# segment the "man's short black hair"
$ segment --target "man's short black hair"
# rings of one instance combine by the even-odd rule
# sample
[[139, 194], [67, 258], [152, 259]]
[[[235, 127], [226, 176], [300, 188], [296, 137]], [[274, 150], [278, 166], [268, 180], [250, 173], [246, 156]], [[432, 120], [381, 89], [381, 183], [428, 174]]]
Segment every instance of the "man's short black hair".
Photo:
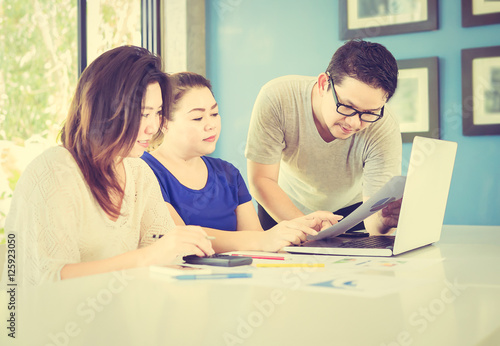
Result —
[[359, 39], [354, 39], [347, 42], [336, 51], [333, 56], [326, 71], [332, 77], [334, 84], [341, 85], [345, 77], [351, 77], [375, 88], [381, 88], [386, 91], [388, 101], [393, 95], [397, 86], [398, 69], [396, 60], [392, 54], [381, 44], [369, 42]]

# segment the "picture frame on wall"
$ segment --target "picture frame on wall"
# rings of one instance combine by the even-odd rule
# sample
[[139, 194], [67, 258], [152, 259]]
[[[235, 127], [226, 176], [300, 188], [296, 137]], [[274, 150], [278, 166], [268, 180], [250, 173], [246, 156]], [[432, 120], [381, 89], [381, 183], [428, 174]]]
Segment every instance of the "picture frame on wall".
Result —
[[487, 25], [500, 23], [500, 1], [496, 0], [462, 0], [462, 27], [469, 27]]
[[414, 136], [419, 136], [440, 139], [439, 92], [439, 62], [438, 57], [428, 57], [422, 58], [402, 60], [397, 60], [399, 72], [397, 89], [392, 97], [387, 103], [388, 107], [393, 114], [399, 121], [403, 142], [408, 143], [413, 142]]
[[342, 40], [408, 33], [421, 31], [438, 30], [438, 9], [437, 0], [398, 0], [394, 1], [372, 0], [339, 0], [339, 20], [340, 26], [339, 35]]
[[462, 74], [462, 119], [463, 135], [467, 136], [488, 135], [500, 135], [500, 46], [464, 49], [461, 51]]

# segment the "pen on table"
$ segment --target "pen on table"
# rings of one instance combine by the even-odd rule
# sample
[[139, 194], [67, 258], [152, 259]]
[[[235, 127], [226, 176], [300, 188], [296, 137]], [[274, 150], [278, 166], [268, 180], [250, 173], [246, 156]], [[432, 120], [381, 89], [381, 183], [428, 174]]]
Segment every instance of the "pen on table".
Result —
[[[165, 235], [163, 234], [159, 234], [158, 236], [155, 234], [154, 233], [152, 237], [154, 238], [158, 238], [159, 239], [163, 237]], [[214, 240], [217, 239], [213, 236], [207, 236], [209, 235], [205, 236], [206, 239], [210, 240]]]
[[369, 261], [365, 261], [361, 262], [355, 263], [355, 265], [360, 265], [365, 264], [371, 262]]
[[280, 256], [266, 256], [254, 255], [236, 254], [231, 254], [232, 256], [249, 257], [254, 259], [258, 259], [275, 260], [285, 260], [285, 258]]
[[278, 263], [274, 264], [268, 263], [258, 263], [254, 265], [257, 267], [323, 267], [326, 265], [323, 263]]
[[174, 276], [174, 278], [181, 280], [188, 280], [209, 279], [219, 279], [240, 278], [248, 278], [252, 277], [252, 273], [221, 273], [217, 274], [211, 274], [189, 275], [182, 275]]

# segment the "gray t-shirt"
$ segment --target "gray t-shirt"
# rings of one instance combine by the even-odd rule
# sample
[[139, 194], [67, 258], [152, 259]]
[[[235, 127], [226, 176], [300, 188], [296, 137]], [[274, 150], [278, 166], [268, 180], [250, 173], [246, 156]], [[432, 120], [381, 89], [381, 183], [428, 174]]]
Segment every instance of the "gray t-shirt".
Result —
[[345, 140], [336, 139], [327, 144], [321, 137], [314, 123], [311, 101], [311, 94], [317, 78], [301, 76], [285, 76], [274, 79], [263, 86], [256, 100], [252, 114], [245, 153], [247, 159], [263, 164], [280, 164], [278, 184], [289, 196], [297, 208], [306, 214], [318, 210], [334, 211], [362, 201], [363, 196], [369, 197], [379, 190], [391, 177], [401, 174], [402, 141], [398, 123], [392, 115], [386, 110], [382, 119]]

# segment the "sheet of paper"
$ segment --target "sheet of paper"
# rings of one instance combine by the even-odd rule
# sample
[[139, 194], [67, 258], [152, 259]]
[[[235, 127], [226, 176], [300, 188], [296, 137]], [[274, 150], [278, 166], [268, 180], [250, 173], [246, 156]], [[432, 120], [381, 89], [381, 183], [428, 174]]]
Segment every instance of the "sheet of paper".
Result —
[[195, 275], [202, 274], [212, 274], [212, 272], [209, 268], [199, 267], [188, 265], [168, 265], [158, 266], [154, 265], [150, 267], [150, 272], [156, 273], [173, 276], [191, 274]]
[[382, 209], [390, 203], [403, 197], [403, 193], [406, 180], [406, 176], [396, 176], [390, 180], [374, 195], [367, 201], [362, 204], [350, 214], [338, 223], [322, 231], [317, 236], [308, 236], [307, 240], [317, 240], [337, 236], [344, 233], [374, 213]]
[[[320, 291], [325, 293], [362, 296], [369, 297], [377, 297], [396, 292], [407, 288], [428, 283], [434, 279], [424, 280], [413, 276], [412, 271], [419, 271], [423, 268], [435, 265], [442, 261], [442, 258], [433, 259], [409, 258], [390, 258], [368, 257], [312, 255], [299, 255], [287, 254], [286, 260], [280, 261], [255, 259], [252, 265], [233, 268], [224, 268], [227, 272], [234, 271], [252, 273], [252, 279], [246, 281], [238, 280], [221, 280], [221, 284], [230, 285], [248, 284], [254, 286], [270, 287], [296, 291]], [[281, 264], [287, 264], [283, 266], [258, 267], [257, 264]], [[300, 264], [307, 265], [294, 267], [287, 265]], [[276, 253], [264, 253], [270, 255]]]
[[427, 259], [420, 258], [416, 259], [404, 258], [392, 258], [370, 257], [343, 257], [331, 263], [332, 267], [337, 268], [343, 268], [350, 267], [354, 269], [370, 269], [386, 271], [403, 270], [421, 270], [424, 268], [434, 265], [443, 261], [443, 258]]
[[354, 273], [352, 274], [346, 274], [338, 275], [328, 280], [315, 283], [309, 286], [310, 289], [319, 289], [333, 293], [370, 297], [380, 297], [385, 295], [394, 293], [409, 287], [413, 287], [417, 285], [425, 283], [414, 280], [376, 275], [367, 275]]

